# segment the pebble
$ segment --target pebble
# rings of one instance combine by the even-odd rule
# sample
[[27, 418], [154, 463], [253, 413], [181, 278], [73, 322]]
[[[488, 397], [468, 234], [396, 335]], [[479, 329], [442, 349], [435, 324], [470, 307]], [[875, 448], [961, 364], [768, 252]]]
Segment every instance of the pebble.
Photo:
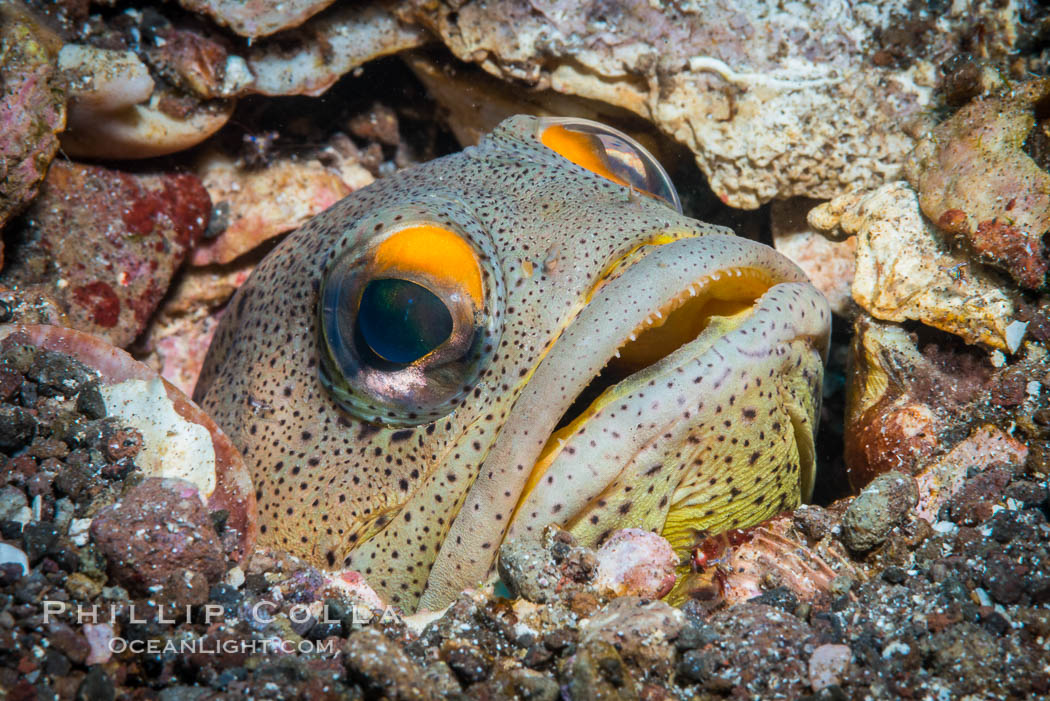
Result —
[[83, 624], [83, 633], [89, 645], [89, 651], [84, 663], [88, 665], [104, 664], [110, 660], [112, 654], [110, 644], [115, 635], [113, 628], [107, 623], [90, 624], [90, 623]]
[[24, 491], [14, 486], [7, 486], [0, 490], [0, 521], [13, 519], [21, 510], [27, 508], [29, 503]]
[[594, 581], [599, 590], [617, 596], [635, 596], [651, 599], [661, 598], [671, 590], [675, 581], [675, 568], [678, 563], [678, 558], [669, 542], [657, 534], [641, 529], [630, 528], [617, 531], [611, 535], [597, 552], [598, 565]]
[[218, 580], [225, 572], [225, 556], [207, 510], [201, 502], [193, 485], [181, 479], [149, 478], [127, 492], [121, 501], [100, 511], [91, 524], [91, 537], [108, 560], [111, 577], [130, 590], [144, 592], [153, 586], [166, 584], [172, 574], [184, 568], [203, 574], [209, 584]]
[[89, 529], [93, 519], [87, 518], [79, 519], [75, 518], [71, 520], [68, 531], [69, 538], [74, 544], [81, 547], [87, 545], [90, 535]]
[[75, 572], [67, 577], [64, 586], [67, 592], [76, 599], [84, 601], [90, 601], [100, 594], [102, 590], [102, 585], [89, 577], [79, 572]]
[[234, 566], [228, 570], [224, 578], [224, 582], [235, 589], [239, 588], [244, 584], [245, 578], [244, 571], [238, 566]]
[[850, 549], [857, 552], [869, 550], [883, 543], [892, 529], [901, 523], [918, 501], [918, 488], [913, 477], [897, 472], [890, 472], [879, 476], [868, 485], [847, 508], [842, 519], [841, 539]]
[[809, 661], [809, 673], [810, 685], [814, 691], [819, 691], [827, 687], [838, 684], [841, 676], [847, 669], [852, 656], [850, 646], [838, 644], [824, 644], [815, 649]]
[[12, 564], [21, 566], [23, 575], [29, 572], [29, 568], [28, 558], [25, 552], [11, 545], [4, 543], [0, 543], [0, 565]]
[[37, 420], [26, 410], [18, 406], [2, 405], [0, 409], [0, 450], [10, 453], [27, 445], [34, 435], [37, 427]]
[[113, 701], [115, 697], [115, 690], [113, 682], [101, 666], [95, 666], [90, 669], [77, 690], [76, 701]]

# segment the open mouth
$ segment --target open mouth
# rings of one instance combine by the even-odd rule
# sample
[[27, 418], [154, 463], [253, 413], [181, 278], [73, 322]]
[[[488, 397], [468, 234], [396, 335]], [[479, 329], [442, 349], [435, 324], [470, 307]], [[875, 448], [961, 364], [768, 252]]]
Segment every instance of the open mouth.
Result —
[[690, 358], [700, 354], [716, 340], [739, 326], [750, 316], [759, 298], [780, 281], [764, 269], [744, 265], [724, 268], [696, 279], [665, 301], [630, 332], [610, 355], [605, 365], [578, 395], [562, 416], [537, 459], [519, 502], [519, 507], [561, 452], [567, 440], [580, 431], [594, 414], [620, 397], [635, 391], [653, 378], [658, 377], [681, 361], [673, 357], [686, 352]]

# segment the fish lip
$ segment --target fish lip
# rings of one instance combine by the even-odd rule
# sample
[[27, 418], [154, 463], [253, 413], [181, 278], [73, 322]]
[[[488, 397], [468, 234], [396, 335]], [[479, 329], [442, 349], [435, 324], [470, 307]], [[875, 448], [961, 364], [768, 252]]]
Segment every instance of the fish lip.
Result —
[[[602, 305], [601, 289], [618, 278], [643, 279], [647, 260], [664, 257], [676, 247], [711, 246], [719, 244], [735, 249], [739, 259], [736, 264], [714, 265], [704, 270], [703, 274], [691, 276], [687, 285], [667, 286], [667, 291], [655, 298], [654, 303], [622, 316], [636, 329], [657, 310], [681, 295], [703, 278], [717, 278], [737, 268], [750, 268], [767, 272], [770, 279], [762, 293], [754, 298], [751, 309], [757, 309], [763, 297], [777, 285], [794, 282], [810, 284], [808, 278], [798, 267], [768, 246], [741, 237], [713, 234], [704, 236], [680, 238], [666, 243], [643, 245], [619, 261], [612, 275], [604, 277], [597, 283], [585, 309], [567, 325], [539, 366], [556, 362], [561, 356], [578, 356], [581, 348], [600, 347], [606, 350], [593, 356], [598, 360], [589, 370], [577, 376], [578, 386], [568, 401], [561, 404], [554, 424], [546, 427], [544, 446], [536, 451], [526, 489], [521, 492], [504, 539], [516, 535], [514, 527], [517, 517], [538, 479], [536, 472], [538, 460], [547, 452], [547, 442], [558, 432], [557, 421], [569, 410], [576, 399], [601, 373], [630, 339], [630, 333], [585, 334], [585, 338], [575, 339], [574, 335]], [[700, 337], [695, 337], [666, 355], [611, 384], [604, 391], [627, 387], [642, 387], [640, 377], [654, 368], [667, 366], [651, 379], [658, 381], [674, 372], [683, 363], [683, 357], [699, 357], [711, 350], [711, 346], [697, 347]], [[592, 417], [586, 417], [565, 439], [566, 443], [584, 430]], [[600, 394], [577, 417], [585, 415], [599, 402]], [[530, 378], [529, 385], [538, 380], [537, 388], [547, 382], [537, 374]], [[821, 350], [822, 358], [826, 360], [827, 346], [826, 342]], [[557, 447], [554, 460], [560, 451]], [[674, 363], [667, 360], [674, 356]]]

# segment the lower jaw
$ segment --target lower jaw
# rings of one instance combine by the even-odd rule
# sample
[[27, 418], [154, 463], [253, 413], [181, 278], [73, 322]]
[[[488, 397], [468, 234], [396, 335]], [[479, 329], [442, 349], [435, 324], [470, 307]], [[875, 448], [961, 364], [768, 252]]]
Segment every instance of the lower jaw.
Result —
[[560, 454], [563, 444], [582, 428], [593, 414], [620, 396], [649, 381], [651, 375], [658, 375], [663, 361], [684, 346], [695, 345], [695, 352], [700, 353], [718, 338], [730, 332], [746, 320], [758, 299], [775, 283], [766, 272], [754, 268], [732, 268], [708, 276], [684, 289], [660, 309], [650, 315], [615, 352], [605, 367], [580, 394], [563, 416], [538, 457], [518, 503], [520, 508], [548, 468]]

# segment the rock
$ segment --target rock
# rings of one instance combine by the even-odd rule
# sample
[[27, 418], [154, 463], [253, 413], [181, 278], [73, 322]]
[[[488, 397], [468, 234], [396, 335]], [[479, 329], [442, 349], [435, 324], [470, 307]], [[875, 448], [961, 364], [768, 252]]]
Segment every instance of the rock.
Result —
[[162, 585], [176, 572], [185, 568], [201, 573], [211, 583], [217, 582], [225, 571], [225, 556], [206, 509], [193, 485], [180, 479], [148, 478], [131, 490], [117, 503], [102, 510], [91, 523], [91, 537], [108, 561], [110, 574], [116, 581], [130, 590], [146, 593], [150, 587]]
[[891, 530], [902, 522], [918, 502], [918, 489], [913, 477], [895, 472], [889, 472], [874, 479], [847, 508], [842, 519], [841, 539], [852, 551], [861, 552], [870, 550], [885, 541]]
[[[942, 506], [950, 502], [958, 505], [960, 518], [967, 519], [974, 515], [972, 511], [973, 501], [980, 501], [988, 494], [979, 488], [973, 488], [956, 503], [955, 496], [963, 486], [969, 471], [976, 470], [984, 471], [995, 465], [1009, 465], [1012, 472], [1019, 472], [1024, 466], [1028, 451], [1025, 445], [994, 426], [986, 425], [977, 429], [969, 436], [954, 446], [949, 452], [926, 467], [916, 477], [919, 493], [916, 515], [932, 523], [936, 521]], [[991, 495], [993, 503], [998, 497], [994, 490]], [[962, 512], [970, 512], [965, 517]]]
[[630, 528], [614, 532], [602, 545], [596, 554], [598, 563], [594, 583], [599, 590], [613, 596], [634, 596], [650, 599], [661, 598], [669, 592], [675, 583], [675, 570], [679, 559], [670, 544], [663, 537], [642, 529]]
[[7, 452], [13, 452], [23, 447], [31, 441], [36, 432], [37, 422], [33, 415], [21, 407], [5, 404], [0, 407], [0, 450]]
[[29, 563], [27, 555], [25, 552], [9, 544], [0, 542], [0, 567], [7, 565], [16, 565], [20, 567], [23, 575], [29, 573]]
[[[74, 327], [100, 336], [119, 346], [125, 346], [142, 332], [151, 313], [163, 296], [174, 273], [207, 224], [210, 208], [208, 194], [194, 175], [139, 175], [60, 161], [51, 168], [41, 192], [19, 227], [7, 234], [19, 242], [16, 255], [0, 275], [0, 284], [44, 292], [60, 302]], [[92, 256], [83, 256], [85, 248], [93, 251]]]
[[630, 669], [626, 666], [617, 649], [614, 645], [604, 640], [593, 640], [584, 645], [571, 659], [567, 669], [563, 672], [565, 696], [572, 699], [633, 699], [639, 697], [639, 686]]
[[571, 596], [574, 592], [587, 585], [594, 579], [598, 563], [595, 554], [592, 550], [578, 546], [572, 535], [553, 526], [545, 528], [542, 542], [538, 543], [528, 537], [512, 538], [500, 547], [497, 563], [497, 569], [501, 579], [512, 595], [537, 603], [548, 602], [557, 595]]
[[0, 521], [10, 520], [23, 509], [28, 507], [29, 503], [23, 490], [13, 486], [7, 486], [0, 489]]
[[[65, 97], [55, 63], [56, 56], [61, 40], [27, 11], [21, 3], [3, 3], [0, 7], [0, 42], [5, 48], [0, 61], [0, 83], [3, 87], [0, 103], [0, 180], [5, 184], [0, 191], [0, 229], [32, 200], [58, 148], [56, 133], [65, 127]], [[0, 243], [0, 265], [3, 261], [3, 249]]]
[[586, 646], [596, 641], [601, 641], [615, 647], [623, 661], [639, 670], [642, 679], [667, 680], [673, 672], [675, 660], [674, 647], [662, 644], [674, 640], [685, 625], [685, 617], [682, 612], [661, 601], [648, 601], [634, 596], [624, 596], [613, 600], [581, 625], [581, 645]]
[[[970, 30], [971, 8], [931, 15], [898, 1], [881, 3], [865, 12], [848, 12], [843, 3], [804, 2], [772, 11], [762, 2], [670, 4], [620, 2], [611, 17], [603, 3], [592, 1], [576, 5], [574, 12], [536, 11], [527, 3], [505, 2], [466, 7], [451, 3], [412, 2], [396, 16], [413, 16], [443, 40], [458, 60], [473, 62], [502, 79], [615, 105], [645, 118], [690, 148], [719, 198], [733, 207], [752, 208], [767, 200], [797, 196], [825, 198], [894, 178], [926, 118], [939, 63]], [[1015, 28], [1021, 21], [1018, 11], [1003, 12], [987, 36], [997, 52], [1016, 41]]]
[[923, 212], [945, 232], [967, 238], [979, 258], [1007, 271], [1022, 286], [1035, 290], [1043, 285], [1048, 265], [1042, 238], [1050, 229], [1050, 175], [1025, 153], [1022, 146], [1035, 124], [1034, 107], [1050, 93], [1050, 79], [1042, 78], [1017, 84], [996, 95], [975, 99], [935, 129], [918, 143], [907, 164], [907, 177], [918, 192]]
[[441, 653], [444, 660], [447, 664], [467, 686], [488, 679], [493, 662], [491, 658], [475, 646], [457, 641], [449, 640], [443, 645]]
[[917, 194], [904, 182], [887, 183], [872, 192], [859, 192], [843, 195], [810, 211], [807, 221], [818, 231], [856, 235], [856, 272], [851, 286], [854, 301], [875, 318], [886, 321], [915, 320], [959, 336], [969, 343], [979, 343], [1008, 352], [1016, 351], [1019, 343], [1010, 337], [1007, 329], [1016, 316], [1015, 306], [1010, 297], [988, 273], [951, 247], [943, 235], [921, 215]]
[[[121, 474], [135, 464], [147, 476], [184, 478], [192, 481], [212, 512], [225, 514], [222, 539], [226, 552], [239, 562], [252, 550], [257, 533], [254, 491], [244, 462], [230, 441], [206, 414], [172, 386], [168, 385], [151, 369], [97, 337], [70, 329], [50, 326], [21, 325], [0, 327], [0, 349], [8, 362], [18, 362], [19, 353], [24, 352], [27, 373], [39, 356], [67, 355], [97, 375], [97, 387], [106, 415], [117, 419], [126, 439], [134, 436], [126, 429], [133, 429], [143, 437], [133, 464], [127, 458], [107, 466], [101, 476], [107, 480], [122, 478]], [[55, 477], [55, 486], [62, 493], [73, 496], [92, 490], [93, 473], [97, 470], [87, 452], [78, 448], [66, 460], [65, 468]], [[116, 452], [131, 451], [135, 446], [117, 446]], [[110, 432], [105, 435], [111, 439], [116, 433]], [[91, 384], [80, 387], [90, 391]], [[100, 433], [94, 442], [104, 438]]]
[[164, 586], [163, 595], [178, 607], [184, 610], [188, 607], [204, 604], [209, 599], [209, 582], [201, 573], [188, 569], [181, 569], [171, 573]]
[[715, 613], [707, 620], [716, 641], [699, 653], [707, 657], [702, 663], [704, 689], [725, 694], [736, 688], [735, 694], [756, 698], [769, 698], [775, 695], [799, 699], [809, 688], [809, 676], [806, 662], [809, 651], [815, 647], [816, 636], [807, 624], [793, 615], [768, 606], [744, 603]]
[[280, 158], [260, 168], [249, 168], [238, 164], [236, 160], [217, 152], [209, 152], [198, 162], [196, 169], [213, 202], [226, 204], [228, 226], [218, 237], [206, 241], [195, 249], [192, 255], [192, 263], [197, 266], [228, 263], [272, 237], [295, 229], [351, 192], [372, 182], [374, 177], [352, 158], [344, 159], [340, 169], [323, 166], [320, 161]]
[[76, 701], [112, 701], [116, 698], [115, 688], [113, 682], [102, 666], [95, 665], [91, 668], [77, 690]]
[[37, 392], [43, 396], [54, 396], [67, 398], [78, 396], [80, 392], [97, 382], [97, 373], [92, 371], [68, 354], [38, 349], [29, 368], [25, 374], [26, 378], [37, 383]]
[[89, 665], [104, 664], [109, 661], [112, 655], [111, 643], [116, 636], [114, 631], [109, 623], [84, 623], [83, 628], [83, 633], [89, 645], [89, 651], [87, 656], [84, 660], [84, 664]]
[[51, 551], [58, 541], [59, 533], [51, 522], [38, 521], [24, 525], [22, 536], [26, 553], [31, 563], [36, 563]]
[[948, 680], [953, 691], [961, 696], [989, 688], [999, 678], [998, 669], [1002, 657], [994, 638], [981, 627], [967, 621], [962, 621], [934, 635], [930, 641], [930, 648], [932, 652], [932, 669]]
[[424, 701], [438, 698], [431, 687], [423, 679], [423, 672], [418, 665], [409, 658], [400, 647], [374, 628], [366, 628], [350, 635], [344, 649], [346, 670], [369, 692], [397, 701]]
[[546, 602], [556, 580], [555, 572], [547, 571], [547, 554], [540, 544], [523, 539], [515, 539], [503, 544], [500, 548], [497, 566], [501, 581], [505, 584], [512, 597], [520, 597], [536, 603]]
[[816, 692], [830, 686], [839, 684], [842, 675], [846, 670], [852, 657], [852, 651], [848, 645], [834, 644], [824, 644], [815, 649], [809, 660], [809, 678], [812, 689]]
[[75, 664], [83, 664], [87, 659], [90, 647], [84, 635], [76, 631], [67, 624], [52, 619], [47, 625], [45, 632], [50, 645], [64, 654]]
[[76, 572], [69, 575], [63, 585], [67, 592], [75, 599], [83, 601], [90, 601], [100, 594], [102, 590], [102, 585], [93, 579], [79, 572]]
[[1004, 489], [1013, 476], [1009, 468], [989, 468], [971, 478], [965, 480], [948, 502], [951, 519], [957, 524], [973, 526], [984, 522], [992, 516], [994, 505], [1000, 501]]

